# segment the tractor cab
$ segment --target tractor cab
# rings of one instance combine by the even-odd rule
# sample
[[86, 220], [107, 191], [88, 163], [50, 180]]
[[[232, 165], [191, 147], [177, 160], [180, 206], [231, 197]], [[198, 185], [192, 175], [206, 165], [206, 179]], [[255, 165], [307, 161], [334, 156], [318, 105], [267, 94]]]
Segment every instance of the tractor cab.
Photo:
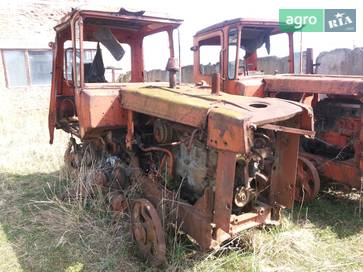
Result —
[[[56, 34], [55, 42], [49, 43], [53, 50], [53, 65], [49, 120], [50, 142], [53, 142], [54, 128], [60, 128], [82, 138], [90, 137], [98, 130], [121, 127], [124, 118], [115, 119], [116, 116], [121, 114], [121, 108], [118, 96], [118, 91], [121, 85], [144, 82], [144, 67], [143, 44], [145, 38], [166, 31], [165, 41], [160, 40], [155, 49], [163, 60], [169, 73], [169, 83], [164, 83], [168, 87], [175, 87], [176, 81], [177, 62], [174, 55], [173, 31], [181, 24], [182, 20], [149, 16], [143, 11], [131, 12], [122, 8], [117, 12], [111, 12], [84, 10], [73, 10], [63, 18], [55, 28]], [[161, 43], [167, 45], [168, 51], [158, 49]], [[126, 71], [116, 79], [116, 71]], [[92, 107], [92, 114], [88, 113]]]
[[[232, 94], [241, 94], [255, 96], [262, 96], [262, 91], [260, 87], [261, 80], [255, 80], [266, 74], [277, 73], [282, 69], [286, 72], [294, 73], [293, 32], [283, 32], [280, 28], [278, 21], [265, 21], [239, 18], [222, 22], [203, 29], [195, 34], [193, 46], [191, 49], [194, 53], [194, 79], [197, 84], [205, 83], [211, 86], [211, 78], [213, 73], [219, 73], [221, 78], [222, 90]], [[276, 67], [265, 67], [258, 57], [270, 55], [271, 49], [276, 46], [285, 50], [284, 54], [287, 55], [286, 62], [283, 66], [276, 64]], [[278, 39], [278, 43], [274, 44], [271, 42]]]

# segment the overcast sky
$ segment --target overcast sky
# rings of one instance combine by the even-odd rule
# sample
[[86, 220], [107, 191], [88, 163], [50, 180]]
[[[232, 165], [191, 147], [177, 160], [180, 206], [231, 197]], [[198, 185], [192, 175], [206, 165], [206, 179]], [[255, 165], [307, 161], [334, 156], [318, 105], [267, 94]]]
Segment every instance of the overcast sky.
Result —
[[[161, 15], [166, 15], [184, 20], [184, 24], [180, 27], [181, 43], [181, 61], [182, 65], [192, 64], [193, 60], [190, 48], [192, 46], [193, 36], [198, 30], [210, 25], [221, 21], [240, 17], [270, 19], [278, 20], [279, 8], [331, 9], [346, 9], [351, 8], [356, 9], [357, 21], [357, 32], [353, 33], [303, 33], [303, 50], [309, 47], [313, 47], [315, 58], [320, 52], [340, 48], [344, 48], [363, 47], [363, 0], [352, 0], [348, 1], [338, 0], [248, 0], [224, 0], [220, 1], [206, 0], [179, 0], [181, 1], [170, 0], [77, 0], [86, 2], [81, 8], [88, 9], [92, 9], [103, 6], [108, 5], [115, 10], [119, 7], [123, 7], [135, 10], [143, 10], [155, 12]], [[145, 68], [148, 70], [152, 68], [160, 68], [164, 69], [167, 60], [154, 52], [167, 50], [167, 41], [159, 37], [155, 37], [146, 41], [145, 52]], [[271, 41], [271, 51], [273, 55], [284, 56], [288, 54], [286, 52], [287, 44], [276, 44]], [[300, 51], [300, 33], [295, 33], [295, 51]], [[32, 0], [12, 0], [11, 3], [21, 4]], [[72, 0], [65, 0], [72, 2]]]
[[[229, 19], [241, 17], [269, 19], [278, 19], [279, 8], [307, 8], [311, 9], [318, 8], [328, 9], [351, 8], [356, 9], [357, 23], [357, 32], [353, 33], [303, 33], [303, 49], [310, 47], [314, 48], [314, 55], [317, 56], [320, 52], [334, 49], [335, 48], [344, 48], [363, 47], [363, 1], [359, 0], [346, 1], [342, 0], [259, 0], [245, 1], [247, 0], [200, 1], [182, 0], [184, 1], [160, 0], [143, 1], [128, 0], [121, 1], [123, 6], [135, 9], [142, 9], [164, 13], [184, 20], [184, 24], [180, 27], [182, 55], [181, 60], [183, 65], [192, 64], [193, 61], [190, 49], [193, 41], [192, 36], [199, 30], [214, 23]], [[285, 55], [285, 45], [282, 45], [282, 50], [274, 49], [274, 44], [271, 44], [273, 53], [277, 55]], [[300, 33], [295, 33], [295, 51], [299, 51], [300, 47], [299, 43]], [[158, 63], [157, 56], [154, 54], [152, 63]], [[146, 48], [145, 57], [149, 52], [149, 48]]]

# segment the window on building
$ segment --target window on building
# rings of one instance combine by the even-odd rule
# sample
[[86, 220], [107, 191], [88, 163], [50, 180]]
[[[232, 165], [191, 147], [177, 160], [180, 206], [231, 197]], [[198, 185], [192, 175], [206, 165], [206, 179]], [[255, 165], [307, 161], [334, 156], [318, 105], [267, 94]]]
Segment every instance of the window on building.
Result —
[[3, 64], [7, 82], [6, 83], [8, 88], [31, 86], [50, 85], [51, 81], [52, 61], [52, 50], [36, 50], [22, 49], [16, 50], [10, 49], [2, 50], [3, 54], [4, 62]]
[[11, 88], [14, 87], [28, 86], [28, 81], [27, 77], [25, 57], [24, 50], [4, 50], [3, 53], [4, 59], [4, 63], [7, 79], [7, 87]]
[[34, 85], [49, 85], [51, 82], [52, 59], [52, 52], [48, 50], [46, 51], [30, 51], [28, 52], [29, 56], [30, 74], [31, 80], [31, 84]]

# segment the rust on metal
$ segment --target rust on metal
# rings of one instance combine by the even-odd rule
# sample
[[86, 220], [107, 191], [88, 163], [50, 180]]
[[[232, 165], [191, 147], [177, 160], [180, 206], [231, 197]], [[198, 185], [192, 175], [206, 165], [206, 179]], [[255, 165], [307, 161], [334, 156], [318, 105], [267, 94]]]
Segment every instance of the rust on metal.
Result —
[[295, 200], [302, 203], [306, 202], [310, 202], [318, 195], [320, 188], [320, 178], [317, 170], [313, 163], [306, 158], [300, 156], [298, 161], [297, 170], [297, 174], [295, 194]]
[[[282, 131], [288, 133], [309, 135], [310, 138], [302, 137], [301, 142], [301, 150], [304, 157], [309, 159], [315, 166], [320, 176], [324, 176], [326, 181], [338, 182], [358, 189], [362, 186], [360, 179], [363, 166], [362, 160], [363, 128], [362, 124], [363, 116], [362, 108], [363, 96], [363, 81], [362, 76], [313, 74], [319, 70], [319, 64], [314, 64], [313, 57], [313, 49], [308, 48], [306, 52], [306, 74], [294, 74], [294, 32], [283, 32], [278, 21], [239, 18], [212, 25], [195, 33], [192, 49], [194, 53], [194, 77], [196, 83], [205, 82], [211, 86], [213, 79], [213, 72], [208, 72], [213, 66], [204, 69], [201, 62], [201, 53], [203, 46], [208, 45], [220, 46], [220, 53], [215, 53], [214, 59], [219, 58], [219, 63], [213, 64], [219, 67], [218, 71], [221, 75], [221, 84], [223, 91], [230, 94], [254, 97], [273, 97], [286, 99], [292, 102], [300, 102], [312, 108], [305, 108], [306, 112], [300, 119], [300, 128], [285, 127], [281, 124], [269, 123], [258, 127], [274, 131]], [[264, 68], [258, 58], [259, 49], [264, 45], [268, 54], [270, 47], [278, 46], [269, 41], [275, 35], [287, 37], [286, 64], [288, 74], [284, 74], [277, 70], [269, 71], [270, 75], [265, 73]], [[231, 46], [245, 50], [236, 50], [231, 57], [229, 50], [223, 50]], [[304, 185], [300, 182], [297, 187], [296, 195], [300, 194]], [[312, 198], [316, 195], [315, 190], [317, 186], [312, 186]], [[315, 170], [310, 170], [310, 176], [315, 176]], [[312, 119], [313, 111], [316, 117]], [[251, 46], [252, 43], [260, 46]], [[317, 178], [313, 179], [317, 184]]]
[[219, 236], [227, 234], [228, 235], [230, 228], [230, 219], [232, 212], [232, 207], [233, 191], [234, 183], [230, 181], [235, 180], [236, 153], [225, 151], [219, 151], [218, 156], [216, 174], [216, 184], [214, 208], [214, 220], [216, 227], [216, 241], [223, 241]]
[[220, 79], [220, 74], [218, 73], [214, 73], [212, 76], [211, 84], [212, 94], [219, 95], [220, 93], [221, 82]]
[[[167, 220], [193, 238], [203, 250], [217, 248], [221, 243], [238, 235], [241, 231], [264, 224], [280, 222], [280, 211], [283, 206], [291, 207], [293, 200], [300, 135], [313, 135], [313, 115], [309, 106], [296, 102], [273, 98], [238, 96], [226, 93], [234, 82], [225, 83], [225, 74], [216, 75], [211, 88], [182, 85], [176, 87], [175, 75], [179, 67], [174, 54], [173, 31], [181, 24], [180, 20], [148, 16], [143, 13], [126, 12], [106, 12], [75, 10], [65, 17], [59, 25], [55, 27], [56, 33], [49, 117], [49, 131], [52, 142], [55, 128], [62, 129], [78, 138], [77, 142], [72, 139], [65, 155], [66, 161], [77, 171], [81, 165], [91, 172], [93, 164], [98, 167], [92, 183], [102, 188], [102, 192], [109, 190], [109, 206], [117, 214], [130, 213], [133, 236], [142, 255], [156, 266], [166, 262], [165, 227], [170, 225]], [[106, 82], [102, 71], [92, 82], [88, 81], [87, 69], [81, 62], [85, 60], [83, 43], [97, 41], [96, 33], [101, 26], [108, 29], [119, 43], [128, 43], [131, 49], [131, 81], [126, 83]], [[169, 72], [169, 82], [144, 83], [143, 41], [146, 36], [162, 32], [167, 32], [169, 49], [166, 68]], [[72, 40], [73, 60], [72, 78], [63, 78], [66, 50], [63, 45], [66, 40]], [[263, 94], [264, 82], [260, 79], [243, 82], [237, 89], [250, 94]], [[143, 198], [134, 200], [131, 193], [136, 187]], [[248, 63], [253, 64], [256, 56], [249, 56]], [[77, 65], [77, 57], [80, 53], [81, 65]], [[277, 24], [271, 31], [279, 32]], [[134, 204], [128, 210], [128, 202]], [[221, 67], [228, 66], [225, 60]]]
[[116, 191], [114, 192], [112, 192], [109, 194], [110, 204], [112, 211], [118, 213], [118, 214], [122, 214], [126, 212], [128, 209], [128, 203], [126, 198], [123, 194]]
[[305, 63], [306, 67], [305, 68], [306, 74], [314, 74], [314, 68], [313, 53], [313, 49], [311, 48], [307, 48], [306, 53], [306, 65]]
[[303, 135], [301, 134], [313, 137], [315, 136], [315, 132], [310, 130], [306, 130], [294, 128], [281, 126], [277, 125], [270, 124], [266, 124], [266, 125], [261, 126], [261, 128], [267, 129], [275, 131], [283, 131], [289, 133]]
[[356, 76], [345, 76], [323, 75], [318, 75], [286, 75], [264, 76], [263, 79], [266, 85], [265, 88], [266, 92], [280, 92], [282, 89], [284, 92], [299, 93], [311, 93], [336, 95], [340, 95], [361, 96], [363, 92], [363, 78]]
[[97, 188], [103, 189], [107, 187], [108, 183], [107, 177], [105, 173], [103, 171], [99, 170], [95, 171], [94, 175], [93, 185]]
[[278, 159], [272, 167], [271, 180], [271, 192], [270, 190], [271, 199], [270, 200], [272, 205], [282, 205], [283, 207], [292, 208], [294, 200], [295, 186], [296, 173], [298, 152], [299, 146], [299, 135], [287, 133], [277, 132], [276, 146], [277, 154]]
[[173, 176], [174, 162], [174, 160], [173, 153], [169, 150], [165, 148], [159, 147], [153, 147], [155, 146], [145, 148], [140, 146], [140, 149], [144, 152], [159, 151], [165, 153], [166, 157], [167, 155], [168, 170], [168, 174], [169, 176]]
[[152, 203], [145, 199], [138, 199], [134, 201], [131, 216], [132, 231], [136, 242], [141, 252], [146, 259], [151, 261], [153, 265], [159, 266], [164, 264], [166, 261], [166, 247], [164, 233], [160, 218], [157, 212]]

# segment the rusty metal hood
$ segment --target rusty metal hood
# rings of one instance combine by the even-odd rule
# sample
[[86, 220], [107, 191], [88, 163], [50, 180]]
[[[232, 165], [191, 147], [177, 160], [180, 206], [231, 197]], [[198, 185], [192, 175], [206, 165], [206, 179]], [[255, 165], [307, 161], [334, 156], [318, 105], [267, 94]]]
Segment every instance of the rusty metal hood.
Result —
[[[304, 112], [312, 116], [312, 109], [302, 104], [275, 98], [261, 98], [231, 95], [226, 93], [221, 92], [220, 95], [212, 95], [209, 89], [205, 89], [188, 86], [182, 86], [176, 89], [172, 89], [158, 86], [128, 86], [122, 87], [120, 91], [122, 106], [127, 109], [152, 115], [158, 117], [196, 127], [199, 127], [205, 123], [207, 118], [210, 113], [215, 111], [221, 113], [229, 119], [231, 118], [244, 123], [256, 126], [284, 121]], [[312, 125], [305, 129], [312, 129]]]
[[359, 76], [333, 75], [302, 75], [282, 74], [280, 75], [263, 76], [263, 80], [265, 84], [265, 91], [270, 92], [282, 92], [280, 91], [288, 92], [311, 93], [342, 95], [360, 96], [363, 95], [363, 77]]

